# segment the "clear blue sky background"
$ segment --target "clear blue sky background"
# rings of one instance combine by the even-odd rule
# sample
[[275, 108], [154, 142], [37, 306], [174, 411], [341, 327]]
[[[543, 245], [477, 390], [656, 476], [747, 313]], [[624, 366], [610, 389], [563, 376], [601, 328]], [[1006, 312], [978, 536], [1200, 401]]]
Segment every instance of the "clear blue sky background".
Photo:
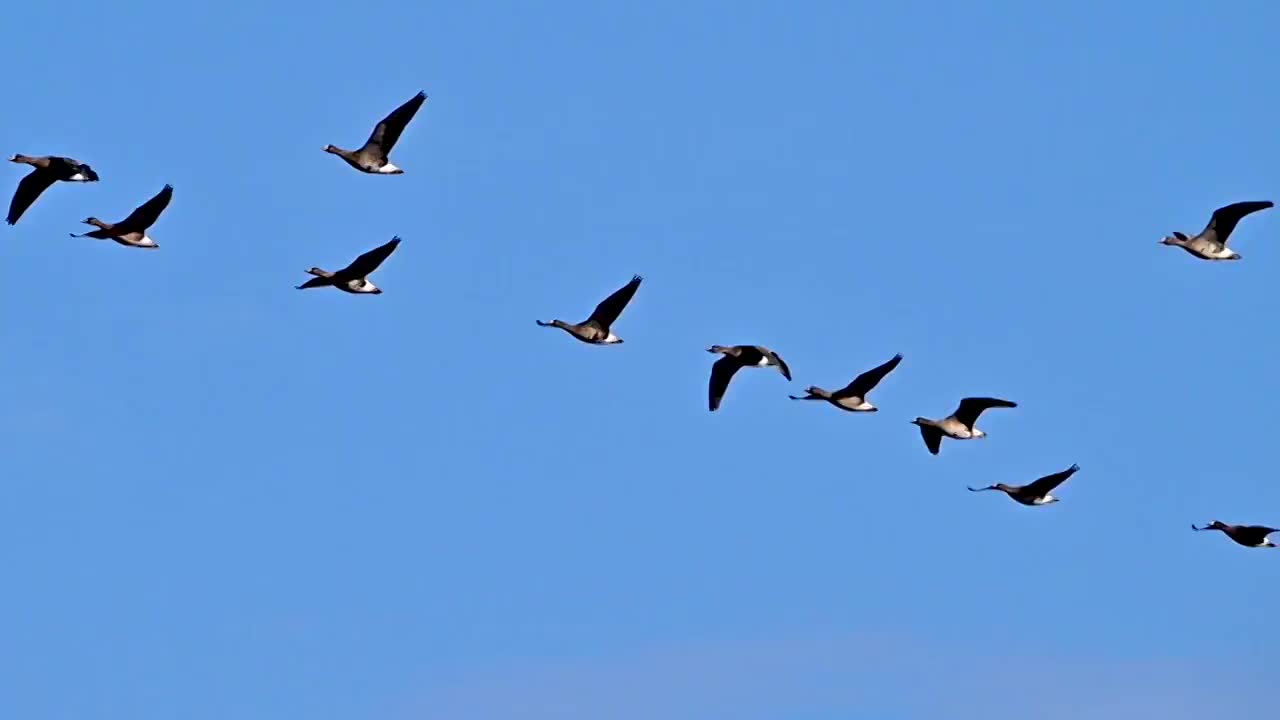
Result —
[[[411, 3], [194, 5], [132, 0], [119, 3], [19, 3], [8, 9], [3, 153], [72, 154], [100, 171], [100, 184], [53, 187], [3, 236], [0, 551], [0, 717], [48, 720], [357, 720], [707, 720], [1202, 718], [1213, 712], [1276, 710], [1280, 551], [1249, 550], [1188, 529], [1191, 522], [1280, 523], [1274, 454], [1280, 218], [1274, 210], [1245, 219], [1233, 240], [1245, 260], [1216, 266], [1156, 243], [1169, 230], [1199, 231], [1217, 205], [1277, 196], [1276, 3], [775, 3]], [[405, 176], [362, 176], [320, 148], [361, 144], [376, 120], [421, 89], [431, 96], [393, 153]], [[990, 437], [927, 455], [911, 417], [946, 415], [962, 395], [1006, 396], [1022, 406], [983, 417]], [[68, 236], [88, 214], [118, 220], [168, 182], [176, 188], [149, 252]], [[715, 415], [705, 410], [709, 344], [760, 343], [779, 350], [796, 376], [744, 371]], [[635, 272], [647, 279], [616, 327], [626, 345], [594, 348], [533, 324], [534, 318], [579, 320]], [[396, 233], [405, 241], [374, 278], [385, 295], [293, 290], [311, 265], [336, 268]], [[785, 399], [810, 383], [835, 388], [898, 351], [906, 360], [875, 392], [880, 414], [854, 415]], [[1030, 509], [964, 485], [1028, 481], [1076, 462], [1083, 467], [1050, 508]], [[3, 164], [5, 201], [25, 168]]]

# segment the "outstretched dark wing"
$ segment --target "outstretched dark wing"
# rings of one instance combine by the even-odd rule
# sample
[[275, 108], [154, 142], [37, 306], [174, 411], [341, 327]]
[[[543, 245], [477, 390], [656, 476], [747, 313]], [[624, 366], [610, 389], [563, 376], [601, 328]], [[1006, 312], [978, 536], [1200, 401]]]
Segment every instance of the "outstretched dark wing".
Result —
[[1206, 236], [1212, 232], [1217, 243], [1225, 245], [1228, 238], [1242, 218], [1252, 213], [1273, 207], [1274, 203], [1270, 201], [1246, 201], [1231, 204], [1217, 209], [1213, 212], [1211, 219], [1202, 234]]
[[725, 356], [715, 362], [712, 367], [709, 384], [709, 410], [714, 411], [718, 408], [732, 378], [742, 365], [737, 357]]
[[777, 365], [782, 375], [790, 382], [792, 378], [789, 368], [785, 362], [776, 352], [768, 351], [768, 355]]
[[835, 393], [834, 397], [838, 398], [857, 397], [865, 400], [867, 394], [878, 385], [887, 374], [896, 368], [903, 358], [902, 354], [896, 354], [892, 359], [877, 367], [860, 374], [844, 388]]
[[46, 168], [37, 168], [27, 175], [20, 181], [10, 204], [7, 219], [7, 224], [14, 225], [22, 215], [34, 202], [38, 197], [56, 181], [56, 173]]
[[131, 232], [142, 232], [149, 228], [154, 223], [169, 204], [172, 196], [173, 189], [171, 185], [166, 184], [162, 190], [153, 197], [137, 208], [124, 220], [113, 228], [119, 236]]
[[294, 288], [301, 290], [332, 286], [333, 284], [333, 279], [329, 277], [314, 277]]
[[1041, 497], [1049, 493], [1079, 470], [1079, 466], [1074, 463], [1071, 467], [1064, 471], [1042, 477], [1031, 483], [1023, 487], [1023, 492], [1034, 497]]
[[381, 149], [384, 156], [389, 153], [398, 140], [404, 129], [425, 101], [426, 97], [425, 93], [419, 92], [412, 98], [393, 111], [377, 124], [366, 143], [364, 149], [370, 149], [375, 146]]
[[[63, 157], [55, 157], [50, 159], [61, 165], [61, 173], [66, 177], [60, 178], [72, 181], [95, 182], [99, 180], [99, 176], [90, 166], [79, 161], [73, 158]], [[77, 175], [81, 176], [78, 178], [74, 177]]]
[[920, 425], [919, 429], [927, 448], [931, 454], [938, 455], [943, 437], [942, 431], [935, 427], [927, 425]]
[[397, 247], [401, 240], [397, 235], [385, 244], [364, 253], [358, 257], [347, 267], [338, 273], [345, 278], [364, 278], [373, 273]]
[[596, 322], [602, 330], [607, 330], [618, 317], [632, 298], [642, 281], [642, 276], [636, 275], [624, 286], [616, 291], [599, 303], [586, 322]]
[[1012, 408], [1017, 407], [1016, 403], [1002, 399], [986, 397], [963, 398], [954, 414], [956, 419], [971, 429], [981, 413], [990, 408]]

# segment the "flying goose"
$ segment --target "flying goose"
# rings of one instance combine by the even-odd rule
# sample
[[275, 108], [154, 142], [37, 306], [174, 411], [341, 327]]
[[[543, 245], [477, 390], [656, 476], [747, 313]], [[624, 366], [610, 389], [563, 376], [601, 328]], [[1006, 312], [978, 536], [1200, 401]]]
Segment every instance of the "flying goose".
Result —
[[307, 272], [315, 277], [296, 287], [298, 290], [332, 286], [349, 293], [358, 294], [380, 294], [384, 292], [367, 279], [387, 258], [396, 249], [401, 239], [397, 236], [386, 243], [362, 254], [345, 268], [336, 272], [330, 272], [313, 266]]
[[1230, 204], [1219, 208], [1214, 211], [1208, 224], [1197, 236], [1190, 237], [1180, 232], [1174, 232], [1160, 241], [1161, 244], [1180, 247], [1196, 257], [1207, 260], [1237, 260], [1243, 257], [1226, 246], [1228, 239], [1240, 220], [1249, 214], [1273, 207], [1274, 203], [1270, 201], [1247, 201]]
[[1076, 463], [1066, 470], [1042, 477], [1029, 484], [1021, 486], [1012, 486], [1000, 483], [981, 488], [968, 487], [969, 491], [976, 492], [991, 490], [1004, 491], [1010, 498], [1023, 505], [1036, 506], [1058, 502], [1059, 499], [1049, 493], [1073, 475], [1080, 469]]
[[962, 399], [956, 411], [948, 417], [938, 420], [918, 417], [910, 423], [919, 426], [921, 434], [930, 453], [936, 456], [939, 452], [943, 436], [959, 440], [976, 439], [986, 437], [986, 433], [974, 426], [980, 414], [990, 408], [1017, 408], [1016, 403], [1002, 399], [983, 397], [971, 397]]
[[10, 204], [6, 222], [13, 226], [39, 196], [57, 181], [76, 182], [92, 182], [100, 180], [91, 167], [72, 158], [56, 156], [44, 156], [34, 157], [16, 154], [10, 160], [11, 162], [31, 165], [34, 169], [20, 181]]
[[1278, 546], [1267, 539], [1269, 535], [1280, 531], [1279, 529], [1262, 526], [1229, 525], [1216, 520], [1203, 527], [1198, 527], [1192, 523], [1192, 529], [1197, 531], [1220, 530], [1236, 543], [1248, 547], [1266, 547], [1273, 548]]
[[330, 144], [323, 149], [327, 152], [337, 155], [357, 170], [371, 174], [402, 174], [404, 171], [389, 161], [389, 154], [407, 125], [423, 104], [427, 96], [420, 92], [393, 111], [377, 124], [365, 144], [357, 150], [346, 150]]
[[896, 368], [903, 358], [902, 354], [896, 354], [893, 358], [879, 366], [858, 375], [855, 379], [842, 389], [832, 392], [816, 386], [812, 386], [806, 389], [806, 396], [788, 396], [794, 400], [824, 400], [838, 408], [852, 412], [875, 412], [879, 410], [866, 399], [869, 392], [889, 373]]
[[634, 295], [642, 281], [642, 277], [636, 274], [626, 285], [620, 288], [599, 303], [588, 319], [578, 324], [570, 323], [557, 319], [546, 322], [539, 320], [534, 321], [540, 326], [560, 328], [582, 342], [593, 344], [616, 344], [625, 342], [611, 331], [611, 326], [617, 319]]
[[776, 367], [788, 381], [792, 380], [789, 368], [780, 356], [765, 347], [744, 345], [728, 346], [715, 345], [707, 349], [709, 353], [724, 355], [713, 364], [709, 385], [709, 410], [714, 411], [718, 408], [732, 378], [739, 369], [745, 367]]
[[153, 249], [160, 247], [146, 233], [169, 204], [172, 196], [173, 189], [171, 185], [166, 184], [160, 192], [137, 208], [124, 220], [115, 224], [103, 222], [95, 217], [90, 217], [81, 222], [98, 227], [100, 229], [81, 234], [70, 233], [72, 237], [90, 237], [100, 239], [109, 239], [126, 246]]

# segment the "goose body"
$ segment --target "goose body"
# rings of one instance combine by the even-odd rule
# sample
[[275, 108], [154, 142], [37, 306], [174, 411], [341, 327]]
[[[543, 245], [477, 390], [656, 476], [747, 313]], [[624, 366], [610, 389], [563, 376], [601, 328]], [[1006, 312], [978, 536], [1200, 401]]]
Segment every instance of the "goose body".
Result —
[[982, 488], [969, 487], [969, 491], [976, 492], [993, 490], [1003, 492], [1018, 503], [1029, 506], [1039, 506], [1058, 502], [1058, 498], [1052, 495], [1051, 491], [1063, 483], [1080, 469], [1078, 465], [1074, 464], [1066, 470], [1042, 477], [1031, 483], [1020, 486], [1014, 486], [998, 483]]
[[823, 400], [840, 409], [850, 412], [875, 412], [879, 409], [867, 400], [867, 396], [889, 372], [896, 368], [903, 358], [902, 354], [897, 354], [890, 360], [877, 367], [862, 373], [842, 389], [832, 392], [816, 386], [807, 387], [805, 396], [789, 396], [794, 400]]
[[1199, 528], [1193, 524], [1192, 529], [1198, 531], [1208, 531], [1217, 530], [1222, 532], [1239, 545], [1255, 548], [1274, 548], [1278, 546], [1269, 540], [1270, 534], [1279, 533], [1280, 529], [1263, 526], [1231, 525], [1215, 520], [1209, 524]]
[[635, 275], [627, 284], [615, 291], [597, 305], [588, 319], [576, 324], [557, 319], [546, 321], [536, 320], [537, 325], [562, 329], [573, 337], [584, 343], [596, 345], [619, 344], [625, 341], [612, 331], [611, 327], [634, 296], [643, 279], [640, 275]]
[[334, 273], [314, 266], [306, 271], [315, 277], [295, 288], [301, 290], [322, 287], [334, 287], [342, 291], [353, 294], [382, 294], [382, 290], [369, 280], [367, 276], [373, 273], [394, 251], [400, 242], [400, 238], [396, 236], [386, 243], [362, 254], [346, 267]]
[[927, 448], [931, 454], [937, 455], [940, 450], [942, 438], [946, 437], [958, 440], [980, 439], [986, 437], [986, 432], [976, 427], [976, 421], [983, 411], [992, 408], [1014, 408], [1018, 405], [1013, 402], [996, 398], [982, 397], [963, 398], [956, 411], [950, 416], [937, 420], [919, 417], [910, 422], [918, 426]]
[[161, 191], [136, 209], [127, 217], [119, 223], [107, 223], [95, 217], [86, 218], [83, 222], [99, 229], [80, 234], [71, 233], [71, 237], [88, 237], [98, 239], [110, 239], [124, 246], [151, 249], [159, 248], [158, 244], [148, 235], [148, 231], [171, 201], [173, 190], [172, 185], [165, 185]]
[[364, 145], [355, 150], [348, 150], [328, 144], [323, 150], [338, 156], [355, 169], [368, 174], [402, 174], [404, 171], [389, 161], [389, 155], [407, 125], [427, 99], [425, 93], [420, 92], [393, 111], [377, 124]]
[[25, 212], [43, 192], [57, 182], [95, 182], [99, 180], [97, 173], [88, 165], [72, 158], [57, 156], [28, 156], [16, 153], [9, 162], [31, 165], [33, 170], [20, 181], [11, 201], [6, 219], [7, 224], [15, 225]]
[[775, 367], [789, 382], [792, 378], [788, 366], [779, 355], [765, 347], [744, 345], [728, 346], [715, 345], [707, 349], [710, 353], [724, 355], [713, 364], [709, 384], [709, 411], [717, 410], [732, 378], [739, 369], [746, 367]]
[[1193, 237], [1181, 232], [1175, 232], [1161, 240], [1161, 244], [1179, 247], [1201, 259], [1213, 261], [1225, 261], [1241, 259], [1241, 255], [1227, 246], [1228, 239], [1241, 219], [1250, 214], [1273, 207], [1274, 203], [1270, 201], [1243, 201], [1220, 207], [1213, 212], [1210, 220], [1203, 230]]

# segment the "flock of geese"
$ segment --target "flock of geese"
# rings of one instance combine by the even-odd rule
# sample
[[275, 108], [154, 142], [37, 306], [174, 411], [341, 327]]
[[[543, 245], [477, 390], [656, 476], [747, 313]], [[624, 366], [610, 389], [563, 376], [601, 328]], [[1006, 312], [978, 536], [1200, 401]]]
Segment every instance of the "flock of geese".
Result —
[[[328, 144], [324, 149], [362, 173], [392, 175], [405, 172], [390, 161], [390, 152], [428, 96], [420, 92], [379, 121], [362, 147], [351, 151]], [[18, 184], [6, 217], [8, 224], [15, 225], [42, 194], [57, 182], [98, 182], [100, 177], [89, 165], [69, 157], [14, 155], [10, 161], [34, 168]], [[1193, 236], [1177, 231], [1161, 240], [1161, 244], [1178, 247], [1207, 262], [1238, 260], [1243, 257], [1227, 244], [1240, 219], [1273, 206], [1272, 201], [1245, 201], [1216, 208], [1205, 228]], [[944, 438], [967, 440], [985, 438], [987, 433], [975, 426], [980, 415], [991, 408], [1017, 408], [1016, 402], [993, 397], [965, 397], [951, 415], [938, 419], [918, 417], [910, 422], [918, 427], [928, 452], [938, 456]], [[712, 346], [707, 351], [720, 356], [711, 366], [708, 397], [710, 411], [719, 410], [733, 376], [742, 368], [775, 368], [790, 382], [792, 373], [784, 360], [770, 348], [752, 345]], [[71, 236], [110, 240], [129, 247], [153, 249], [160, 247], [147, 233], [172, 200], [173, 188], [169, 184], [118, 223], [109, 223], [92, 216], [81, 221], [97, 229]], [[539, 326], [557, 328], [584, 343], [598, 345], [622, 344], [623, 340], [611, 329], [643, 282], [638, 275], [600, 302], [585, 321], [572, 323], [557, 319], [536, 322]], [[296, 289], [330, 287], [353, 294], [380, 294], [384, 292], [368, 279], [400, 244], [399, 236], [360, 255], [346, 267], [332, 272], [314, 266], [307, 271], [312, 277]], [[855, 377], [846, 387], [833, 391], [810, 385], [803, 396], [789, 396], [794, 400], [818, 400], [848, 412], [875, 412], [879, 409], [868, 400], [868, 395], [904, 358], [899, 353], [886, 362]], [[995, 484], [969, 491], [1000, 491], [1022, 505], [1037, 506], [1058, 502], [1051, 492], [1081, 469], [1076, 465], [1023, 485]], [[1267, 538], [1280, 530], [1265, 526], [1228, 524], [1215, 520], [1204, 526], [1191, 525], [1195, 531], [1218, 530], [1238, 544], [1249, 547], [1278, 547]]]

